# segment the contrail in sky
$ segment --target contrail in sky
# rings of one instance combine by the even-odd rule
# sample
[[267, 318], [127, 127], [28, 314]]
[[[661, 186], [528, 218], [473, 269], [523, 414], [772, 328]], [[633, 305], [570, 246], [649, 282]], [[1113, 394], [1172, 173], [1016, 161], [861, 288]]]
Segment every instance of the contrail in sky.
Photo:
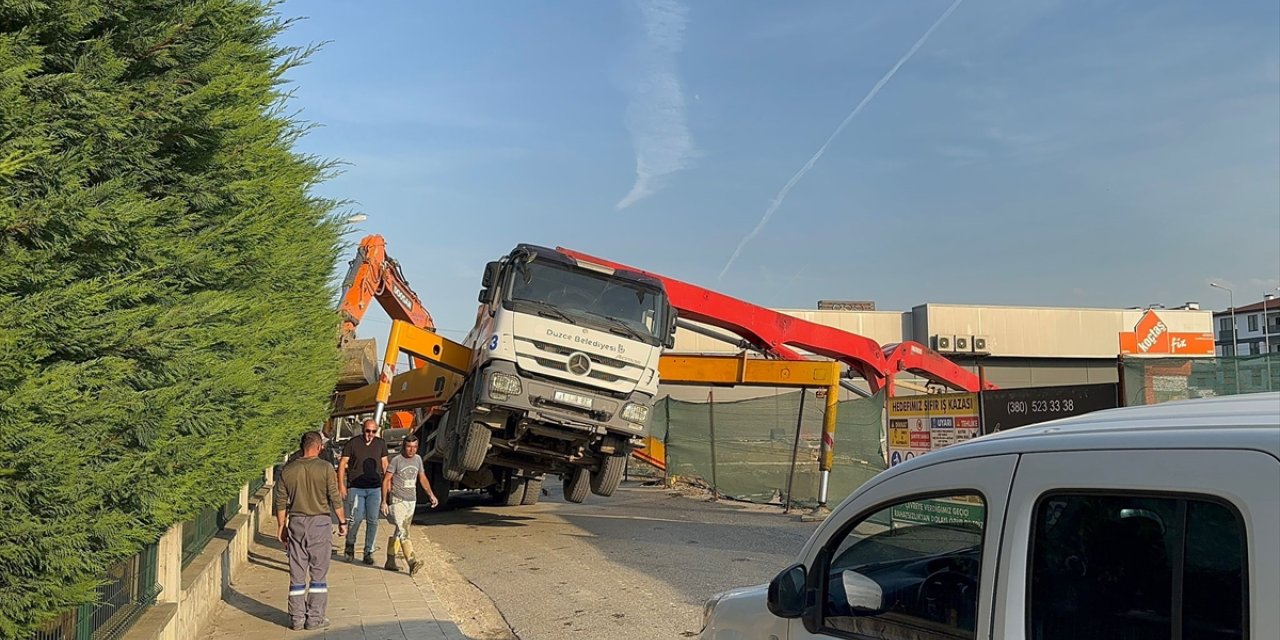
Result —
[[963, 0], [956, 0], [950, 6], [897, 62], [888, 70], [845, 118], [817, 151], [804, 165], [801, 169], [792, 176], [774, 198], [760, 221], [750, 233], [742, 239], [719, 275], [718, 280], [722, 280], [745, 246], [758, 235], [781, 205], [793, 187], [812, 169], [831, 143], [892, 78], [896, 73], [921, 47], [938, 27], [959, 7]]
[[695, 149], [685, 118], [685, 99], [677, 70], [676, 55], [682, 48], [688, 10], [675, 0], [638, 0], [645, 36], [645, 46], [639, 57], [644, 70], [643, 75], [631, 90], [632, 95], [626, 116], [626, 126], [633, 139], [636, 155], [636, 177], [632, 188], [616, 205], [617, 210], [623, 210], [655, 192], [667, 176], [686, 168]]

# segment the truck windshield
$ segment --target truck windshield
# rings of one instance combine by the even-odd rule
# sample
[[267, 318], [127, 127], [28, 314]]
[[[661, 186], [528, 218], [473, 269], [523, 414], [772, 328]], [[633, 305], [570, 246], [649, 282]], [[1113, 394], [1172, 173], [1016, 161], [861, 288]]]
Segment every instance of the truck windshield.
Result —
[[660, 290], [604, 274], [552, 264], [535, 261], [519, 265], [511, 276], [507, 299], [515, 303], [530, 302], [553, 306], [557, 312], [573, 317], [573, 321], [592, 325], [653, 344], [661, 343], [664, 322], [664, 297]]

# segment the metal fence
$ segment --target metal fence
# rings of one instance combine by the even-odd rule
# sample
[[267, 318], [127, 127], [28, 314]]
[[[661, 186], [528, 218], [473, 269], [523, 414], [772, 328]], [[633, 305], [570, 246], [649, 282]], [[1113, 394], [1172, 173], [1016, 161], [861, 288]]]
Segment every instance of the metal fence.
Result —
[[184, 522], [182, 526], [182, 564], [184, 568], [203, 550], [221, 528], [220, 518], [222, 509], [217, 507], [211, 507], [199, 513], [194, 519]]
[[257, 477], [249, 482], [248, 491], [250, 497], [254, 495], [266, 485], [266, 478], [265, 473], [260, 473]]
[[218, 515], [218, 522], [219, 528], [225, 528], [230, 520], [240, 513], [241, 505], [239, 492], [236, 492], [226, 505], [221, 508]]
[[[665, 444], [667, 472], [686, 480], [698, 479], [719, 495], [745, 501], [790, 506], [811, 506], [817, 503], [820, 483], [819, 460], [824, 402], [811, 390], [729, 402], [689, 402], [663, 398], [656, 407], [651, 433]], [[884, 393], [868, 398], [838, 403], [836, 439], [828, 500], [833, 505], [885, 467], [881, 437]]]
[[113, 640], [122, 636], [147, 607], [153, 603], [160, 590], [157, 580], [157, 544], [152, 543], [137, 554], [111, 567], [103, 577], [103, 584], [98, 587], [95, 600], [70, 610], [47, 624], [33, 636], [31, 640]]
[[1280, 390], [1280, 352], [1247, 356], [1176, 358], [1127, 357], [1121, 360], [1122, 381], [1122, 395], [1126, 406], [1154, 404], [1176, 400], [1263, 392]]

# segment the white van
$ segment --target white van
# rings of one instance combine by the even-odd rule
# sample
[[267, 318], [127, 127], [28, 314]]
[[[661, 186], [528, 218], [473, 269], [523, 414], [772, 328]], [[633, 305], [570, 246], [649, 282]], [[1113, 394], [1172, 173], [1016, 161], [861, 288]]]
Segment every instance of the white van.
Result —
[[1009, 431], [938, 450], [883, 472], [841, 503], [806, 543], [796, 563], [767, 585], [727, 591], [708, 600], [704, 610], [703, 640], [801, 640], [819, 638], [918, 640], [988, 638], [1050, 640], [1211, 640], [1280, 638], [1280, 392], [1110, 410]]

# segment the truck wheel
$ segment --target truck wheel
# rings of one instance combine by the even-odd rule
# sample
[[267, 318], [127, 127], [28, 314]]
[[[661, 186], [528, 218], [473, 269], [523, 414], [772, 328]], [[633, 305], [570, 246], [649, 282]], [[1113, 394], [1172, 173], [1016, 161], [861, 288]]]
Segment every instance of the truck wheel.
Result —
[[522, 505], [532, 505], [537, 504], [541, 494], [543, 481], [542, 477], [526, 479], [524, 492], [521, 502]]
[[506, 480], [503, 490], [499, 496], [499, 501], [501, 505], [510, 507], [517, 506], [521, 504], [526, 491], [527, 481], [525, 478], [518, 478], [513, 475], [509, 475]]
[[[425, 473], [432, 488], [438, 499], [438, 506], [431, 511], [439, 511], [444, 509], [448, 502], [450, 490], [452, 483], [444, 478], [442, 465], [434, 462], [425, 462]], [[417, 488], [417, 505], [430, 505], [430, 499], [420, 485]]]
[[591, 490], [591, 474], [589, 470], [579, 466], [567, 475], [562, 475], [563, 483], [563, 491], [566, 500], [573, 503], [580, 503], [584, 502]]
[[456, 435], [451, 431], [445, 431], [443, 435], [445, 439], [444, 446], [444, 454], [441, 466], [442, 468], [442, 477], [449, 482], [460, 482], [465, 474], [465, 470], [459, 467], [456, 461]]
[[426, 450], [422, 455], [423, 459], [432, 458], [443, 458], [445, 454], [446, 434], [451, 416], [451, 412], [446, 411], [440, 418], [431, 423], [426, 424], [420, 431], [419, 439], [424, 445], [430, 433], [434, 433], [434, 438], [431, 442], [431, 448]]
[[602, 460], [599, 472], [591, 475], [591, 490], [594, 494], [604, 497], [610, 497], [621, 483], [627, 463], [627, 456], [611, 455]]
[[478, 470], [483, 464], [489, 448], [491, 437], [490, 429], [484, 423], [478, 422], [470, 422], [467, 427], [459, 430], [459, 440], [457, 450], [458, 455], [457, 464], [464, 472]]

